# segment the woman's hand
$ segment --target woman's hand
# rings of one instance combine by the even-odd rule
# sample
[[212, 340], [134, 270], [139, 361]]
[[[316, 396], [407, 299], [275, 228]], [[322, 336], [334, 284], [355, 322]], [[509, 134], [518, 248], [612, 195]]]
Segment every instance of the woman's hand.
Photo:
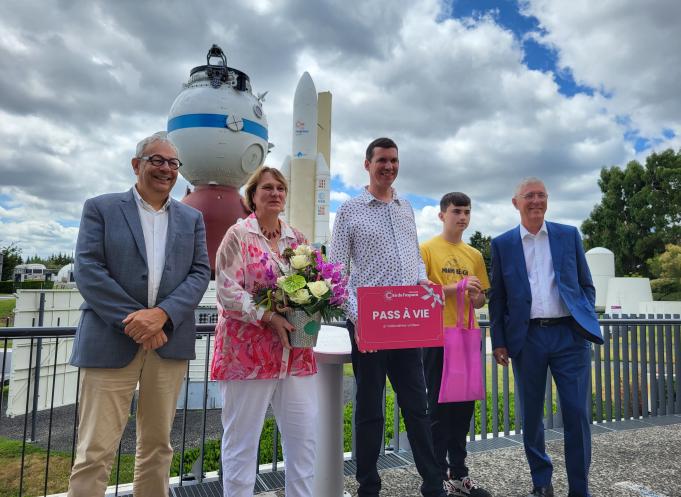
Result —
[[292, 348], [289, 342], [288, 336], [288, 332], [292, 331], [296, 328], [281, 315], [277, 313], [272, 313], [271, 317], [268, 323], [268, 325], [273, 331], [277, 333], [284, 348], [287, 349], [291, 349]]

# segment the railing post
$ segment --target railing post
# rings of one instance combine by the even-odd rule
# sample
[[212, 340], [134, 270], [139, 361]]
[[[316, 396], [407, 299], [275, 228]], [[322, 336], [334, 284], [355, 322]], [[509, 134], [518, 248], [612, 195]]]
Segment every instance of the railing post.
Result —
[[[488, 430], [487, 421], [487, 394], [488, 390], [487, 379], [487, 354], [486, 343], [487, 328], [483, 328], [481, 331], [482, 336], [481, 349], [481, 356], [483, 389], [484, 397], [480, 402], [480, 429], [481, 439], [486, 439]], [[476, 417], [473, 413], [473, 419]]]
[[604, 340], [603, 349], [604, 355], [603, 359], [604, 367], [605, 402], [605, 419], [608, 423], [613, 421], [612, 396], [611, 369], [610, 350], [611, 338], [610, 325], [606, 325], [603, 330]]
[[632, 417], [635, 419], [639, 419], [641, 411], [639, 389], [638, 342], [638, 335], [639, 325], [634, 325], [629, 327], [631, 334], [630, 342], [631, 348], [631, 354], [632, 358], [631, 362], [632, 390]]
[[[35, 433], [36, 431], [38, 404], [40, 377], [42, 342], [42, 338], [38, 338], [36, 346], [36, 354], [35, 373], [33, 391], [32, 413], [31, 432], [30, 441], [35, 443], [36, 439]], [[38, 327], [43, 327], [44, 323], [45, 299], [45, 293], [41, 291], [40, 295], [39, 306]]]
[[[675, 359], [676, 397], [675, 410], [675, 414], [681, 414], [681, 326], [677, 324], [673, 326], [674, 328]], [[678, 314], [673, 316], [674, 319], [680, 319]]]
[[[664, 326], [660, 324], [656, 325], [657, 331], [657, 381], [659, 407], [657, 415], [664, 415], [666, 412], [665, 379], [664, 356]], [[662, 315], [657, 314], [658, 319], [662, 318]]]
[[629, 419], [633, 414], [633, 408], [630, 412], [631, 400], [630, 383], [629, 374], [630, 370], [629, 355], [629, 334], [630, 326], [625, 325], [620, 327], [622, 344], [621, 354], [622, 362], [622, 381], [624, 398], [623, 401], [623, 419]]
[[613, 367], [613, 389], [615, 409], [614, 410], [614, 419], [619, 422], [622, 418], [622, 384], [620, 371], [621, 363], [620, 338], [620, 326], [618, 325], [613, 327], [612, 341], [613, 347], [612, 353]]
[[603, 422], [603, 391], [602, 376], [601, 353], [603, 349], [603, 346], [594, 344], [593, 348], [594, 360], [594, 366], [596, 398], [595, 400], [596, 404], [596, 419], [599, 423]]
[[[667, 324], [664, 326], [665, 330], [666, 361], [667, 377], [667, 405], [666, 414], [671, 416], [674, 412], [674, 384], [673, 355], [672, 332], [671, 325]], [[671, 314], [664, 314], [665, 319], [671, 319]], [[676, 381], [678, 384], [679, 378], [677, 377]]]

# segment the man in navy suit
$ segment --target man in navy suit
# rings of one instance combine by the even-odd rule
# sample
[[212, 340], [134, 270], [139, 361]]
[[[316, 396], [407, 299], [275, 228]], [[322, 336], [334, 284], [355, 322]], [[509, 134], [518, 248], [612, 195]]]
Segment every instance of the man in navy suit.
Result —
[[85, 301], [74, 341], [71, 364], [81, 368], [80, 402], [77, 452], [69, 483], [68, 497], [89, 497], [104, 496], [116, 450], [127, 423], [132, 397], [139, 384], [139, 394], [136, 424], [137, 441], [133, 487], [134, 496], [167, 496], [169, 471], [173, 453], [170, 438], [177, 400], [189, 358], [194, 359], [195, 341], [194, 310], [206, 290], [210, 277], [203, 219], [200, 212], [171, 198], [170, 193], [181, 165], [175, 146], [160, 132], [141, 141], [131, 162], [138, 181], [129, 191], [98, 196], [85, 202], [76, 247], [74, 277]]
[[519, 212], [521, 222], [519, 226], [493, 239], [491, 247], [492, 259], [492, 277], [489, 303], [494, 356], [498, 364], [507, 366], [511, 357], [516, 383], [516, 400], [520, 402], [523, 424], [523, 440], [533, 482], [531, 497], [553, 497], [552, 462], [545, 450], [543, 415], [547, 369], [551, 370], [558, 392], [564, 421], [565, 457], [570, 497], [589, 497], [588, 476], [591, 454], [590, 421], [588, 412], [591, 353], [590, 342], [604, 343], [594, 307], [595, 291], [578, 231], [575, 227], [544, 221], [548, 197], [544, 183], [539, 178], [526, 178], [517, 187], [512, 203]]

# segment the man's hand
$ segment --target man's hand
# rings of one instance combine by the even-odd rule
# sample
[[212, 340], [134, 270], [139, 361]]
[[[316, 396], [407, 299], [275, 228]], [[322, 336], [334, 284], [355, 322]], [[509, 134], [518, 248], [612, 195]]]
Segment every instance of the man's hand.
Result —
[[141, 344], [144, 350], [155, 350], [161, 347], [167, 343], [168, 339], [165, 333], [163, 331], [153, 336]]
[[295, 328], [286, 318], [281, 315], [277, 313], [273, 313], [270, 319], [267, 324], [279, 337], [284, 349], [290, 349], [292, 348], [289, 342], [288, 332], [296, 330]]
[[493, 354], [497, 364], [504, 366], [508, 366], [509, 362], [508, 350], [504, 347], [498, 347], [493, 350]]
[[[468, 276], [466, 291], [468, 292], [469, 298], [475, 308], [483, 307], [484, 303], [484, 293], [481, 281], [475, 276]], [[456, 297], [458, 282], [443, 286], [443, 291], [445, 295], [445, 298], [452, 298]]]
[[124, 333], [133, 339], [136, 343], [141, 344], [158, 334], [163, 332], [163, 327], [168, 319], [168, 316], [163, 309], [156, 307], [151, 309], [141, 309], [130, 314], [122, 321], [125, 326]]
[[483, 307], [481, 306], [484, 305], [484, 293], [481, 281], [479, 279], [477, 276], [472, 275], [468, 277], [466, 289], [468, 292], [470, 301], [472, 302], [475, 308]]

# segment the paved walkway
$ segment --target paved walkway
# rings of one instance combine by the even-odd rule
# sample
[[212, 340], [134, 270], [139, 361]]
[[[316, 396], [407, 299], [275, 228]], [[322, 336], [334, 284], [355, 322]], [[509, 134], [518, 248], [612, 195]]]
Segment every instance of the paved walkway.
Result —
[[[668, 426], [653, 426], [636, 421], [622, 423], [618, 431], [600, 430], [593, 437], [593, 452], [590, 481], [593, 497], [681, 497], [681, 416], [671, 416], [657, 422], [669, 422]], [[482, 484], [496, 497], [525, 497], [531, 489], [530, 476], [522, 446], [512, 447], [472, 453], [467, 458], [472, 476]], [[381, 471], [383, 483], [382, 497], [419, 497], [420, 478], [414, 466]], [[562, 438], [547, 442], [547, 449], [553, 460], [555, 469], [553, 482], [556, 497], [564, 497], [568, 494], [564, 463]], [[346, 490], [356, 496], [356, 484], [353, 476], [346, 477]], [[260, 493], [257, 497], [284, 497], [283, 491]]]

